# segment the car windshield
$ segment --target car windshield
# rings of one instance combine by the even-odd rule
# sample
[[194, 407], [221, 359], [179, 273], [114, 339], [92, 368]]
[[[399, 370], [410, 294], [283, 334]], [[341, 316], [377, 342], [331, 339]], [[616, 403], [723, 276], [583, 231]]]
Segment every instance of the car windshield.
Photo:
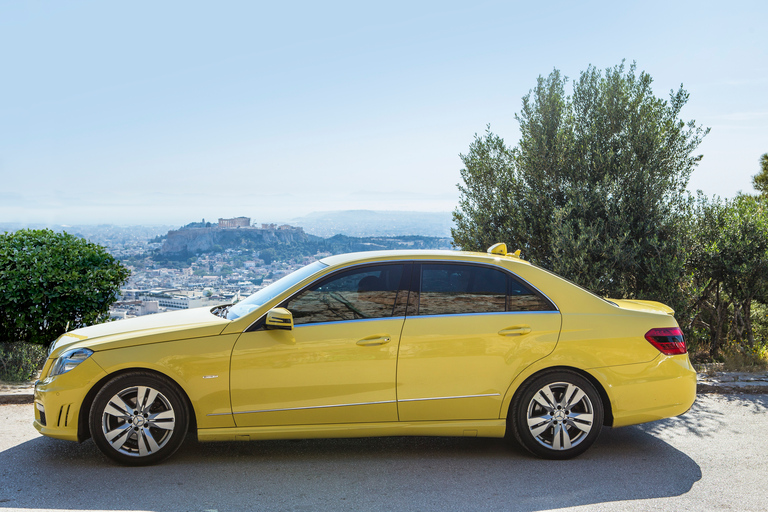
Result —
[[319, 261], [313, 263], [299, 269], [294, 272], [283, 277], [277, 281], [249, 296], [242, 301], [230, 307], [226, 314], [226, 318], [231, 320], [239, 318], [251, 312], [287, 290], [299, 282], [327, 267], [327, 265]]

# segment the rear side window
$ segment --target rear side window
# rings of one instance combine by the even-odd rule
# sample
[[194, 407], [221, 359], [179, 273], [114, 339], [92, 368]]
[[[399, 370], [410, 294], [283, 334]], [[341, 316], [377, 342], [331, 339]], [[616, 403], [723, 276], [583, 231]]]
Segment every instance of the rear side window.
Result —
[[548, 299], [533, 291], [512, 277], [510, 275], [509, 280], [509, 290], [507, 298], [507, 311], [556, 311], [555, 307]]
[[512, 311], [546, 311], [555, 310], [554, 306], [547, 300], [501, 270], [486, 266], [450, 263], [426, 263], [421, 265], [419, 286], [418, 315], [438, 315], [484, 313]]

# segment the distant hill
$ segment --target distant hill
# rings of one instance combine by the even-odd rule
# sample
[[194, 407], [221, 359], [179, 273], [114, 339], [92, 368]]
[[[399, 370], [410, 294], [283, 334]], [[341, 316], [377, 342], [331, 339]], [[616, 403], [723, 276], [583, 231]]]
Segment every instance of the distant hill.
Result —
[[[268, 228], [247, 227], [239, 228], [221, 228], [217, 226], [205, 227], [190, 227], [186, 226], [178, 230], [172, 230], [167, 233], [160, 251], [160, 257], [165, 257], [170, 259], [185, 258], [191, 255], [210, 252], [221, 252], [227, 249], [233, 249], [260, 250], [272, 247], [283, 246], [304, 246], [310, 243], [310, 237], [299, 227], [284, 226], [278, 227], [273, 225]], [[320, 237], [311, 237], [320, 241]]]
[[139, 225], [121, 226], [110, 224], [76, 224], [72, 225], [33, 223], [0, 223], [0, 232], [12, 232], [22, 229], [50, 229], [57, 232], [66, 232], [99, 244], [110, 246], [138, 241], [142, 241], [162, 236], [173, 227], [169, 225]]
[[295, 218], [288, 221], [291, 225], [303, 227], [306, 233], [326, 238], [339, 234], [354, 237], [388, 236], [393, 237], [416, 235], [432, 237], [451, 237], [450, 229], [453, 225], [451, 212], [384, 211], [362, 210], [347, 210], [343, 211], [334, 211], [314, 212], [302, 217]]
[[422, 249], [441, 249], [448, 250], [453, 249], [452, 239], [445, 237], [411, 236], [385, 237], [351, 237], [343, 235], [337, 235], [323, 240], [318, 245], [321, 250], [336, 254], [351, 252], [361, 252], [377, 250]]
[[293, 259], [299, 256], [310, 256], [320, 253], [336, 254], [363, 251], [401, 249], [452, 249], [452, 240], [447, 237], [434, 237], [414, 235], [397, 236], [352, 237], [339, 234], [327, 238], [306, 234], [301, 227], [268, 225], [269, 227], [220, 228], [216, 226], [206, 227], [184, 227], [178, 230], [170, 230], [162, 240], [163, 244], [159, 252], [154, 255], [155, 260], [177, 260], [203, 253], [219, 253], [227, 250], [250, 251], [258, 252], [267, 249], [273, 249], [278, 260]]

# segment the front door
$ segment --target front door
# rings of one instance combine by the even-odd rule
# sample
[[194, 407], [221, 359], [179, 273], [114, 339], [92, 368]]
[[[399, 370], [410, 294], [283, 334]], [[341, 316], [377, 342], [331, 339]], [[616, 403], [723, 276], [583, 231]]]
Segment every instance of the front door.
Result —
[[300, 425], [398, 421], [395, 386], [398, 344], [404, 320], [403, 311], [397, 310], [398, 298], [407, 294], [402, 285], [405, 281], [402, 264], [379, 264], [338, 271], [299, 292], [281, 304], [293, 313], [295, 326], [292, 330], [270, 330], [260, 329], [242, 334], [235, 345], [231, 367], [231, 395], [236, 426]]

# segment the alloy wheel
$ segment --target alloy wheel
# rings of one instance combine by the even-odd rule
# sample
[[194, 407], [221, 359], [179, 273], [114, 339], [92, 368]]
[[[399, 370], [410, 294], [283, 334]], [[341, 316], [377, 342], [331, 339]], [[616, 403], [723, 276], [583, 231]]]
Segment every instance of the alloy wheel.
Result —
[[557, 451], [564, 450], [569, 450], [579, 445], [588, 436], [594, 425], [594, 407], [588, 395], [579, 387], [569, 382], [556, 382], [545, 385], [532, 396], [527, 408], [527, 424], [530, 434], [538, 443], [546, 448]]
[[113, 449], [122, 454], [133, 457], [145, 457], [159, 452], [171, 439], [176, 423], [176, 413], [168, 398], [158, 390], [147, 386], [132, 386], [119, 391], [110, 398], [102, 414], [102, 432], [106, 440]]

